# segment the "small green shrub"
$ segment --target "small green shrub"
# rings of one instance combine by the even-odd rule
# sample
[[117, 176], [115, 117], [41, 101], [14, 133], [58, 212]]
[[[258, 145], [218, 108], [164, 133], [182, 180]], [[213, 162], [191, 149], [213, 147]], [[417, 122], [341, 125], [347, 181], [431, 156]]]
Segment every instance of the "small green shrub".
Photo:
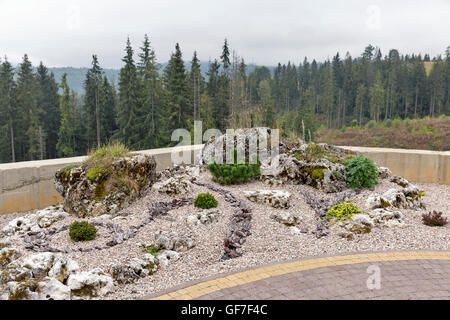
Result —
[[97, 233], [97, 229], [93, 225], [84, 221], [82, 222], [75, 222], [70, 225], [69, 234], [71, 239], [76, 242], [85, 241], [89, 241], [95, 239]]
[[348, 186], [353, 189], [362, 188], [373, 188], [377, 184], [377, 180], [379, 175], [378, 168], [373, 161], [369, 158], [362, 156], [357, 156], [345, 162], [346, 168], [346, 177]]
[[349, 219], [353, 216], [357, 214], [362, 213], [361, 212], [357, 206], [349, 202], [342, 202], [337, 205], [331, 208], [328, 212], [325, 218], [325, 220], [331, 221], [330, 224], [334, 224], [338, 221], [341, 221]]
[[206, 209], [216, 208], [218, 206], [218, 202], [211, 193], [204, 193], [198, 195], [194, 202], [195, 207]]
[[376, 127], [376, 122], [374, 120], [370, 120], [366, 125], [367, 128], [371, 129]]
[[154, 245], [143, 245], [145, 251], [155, 257], [158, 256], [160, 249], [160, 248]]
[[249, 164], [247, 160], [243, 159], [242, 163], [238, 163], [237, 156], [237, 151], [235, 148], [234, 153], [234, 164], [218, 164], [214, 161], [207, 166], [207, 168], [213, 176], [213, 180], [223, 185], [228, 185], [232, 184], [245, 183], [249, 180], [260, 175], [260, 168], [261, 164], [258, 156], [255, 164]]

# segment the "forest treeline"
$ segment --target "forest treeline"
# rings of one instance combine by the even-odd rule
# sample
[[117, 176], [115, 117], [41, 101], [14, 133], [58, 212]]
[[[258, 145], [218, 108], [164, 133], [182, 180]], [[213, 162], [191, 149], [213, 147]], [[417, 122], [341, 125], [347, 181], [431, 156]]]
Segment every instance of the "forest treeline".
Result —
[[84, 155], [91, 149], [113, 140], [121, 141], [133, 151], [174, 145], [170, 140], [172, 131], [179, 128], [193, 129], [194, 120], [203, 120], [203, 129], [216, 128], [220, 129], [265, 126], [282, 128], [284, 133], [300, 135], [307, 140], [312, 140], [318, 128], [342, 128], [351, 124], [362, 126], [370, 121], [379, 122], [387, 119], [433, 117], [450, 114], [450, 46], [446, 50], [444, 56], [401, 55], [395, 48], [383, 56], [380, 49], [369, 44], [360, 56], [354, 57], [347, 53], [344, 58], [338, 53], [330, 60], [320, 62], [304, 60], [300, 63], [279, 64], [272, 73], [268, 67], [255, 67], [250, 73], [243, 58], [237, 56], [225, 39], [220, 57], [210, 62], [206, 78], [202, 73], [196, 51], [190, 61], [190, 70], [186, 70], [180, 47], [177, 43], [166, 67], [162, 71], [149, 40], [147, 35], [136, 53], [128, 38], [118, 83], [112, 83], [105, 75], [97, 55], [93, 55], [91, 67], [85, 75], [83, 96], [78, 94], [68, 86], [66, 75], [58, 83], [41, 61], [36, 70], [26, 54], [18, 67], [14, 68], [5, 56], [0, 63], [0, 162], [12, 162]]

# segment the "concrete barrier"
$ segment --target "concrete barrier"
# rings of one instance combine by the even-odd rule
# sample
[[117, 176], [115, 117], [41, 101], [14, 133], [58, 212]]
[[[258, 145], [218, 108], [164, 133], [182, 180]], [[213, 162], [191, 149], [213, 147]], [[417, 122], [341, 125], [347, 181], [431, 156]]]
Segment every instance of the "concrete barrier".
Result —
[[415, 182], [450, 184], [450, 151], [443, 152], [420, 150], [391, 149], [383, 148], [353, 147], [341, 147], [346, 149], [358, 152], [370, 158], [380, 166], [388, 167], [396, 175], [404, 177], [409, 180]]
[[[62, 201], [61, 196], [57, 193], [53, 184], [53, 177], [55, 172], [70, 165], [81, 163], [86, 157], [69, 158], [26, 162], [6, 164], [0, 164], [0, 214], [15, 212], [21, 212], [44, 208]], [[438, 152], [418, 150], [412, 150], [356, 147], [342, 147], [347, 149], [361, 153], [373, 159], [378, 165], [389, 167], [394, 174], [402, 176], [411, 181], [435, 183], [450, 184], [450, 152]], [[172, 165], [172, 160], [171, 156], [173, 152], [190, 152], [192, 162], [196, 153], [202, 149], [203, 145], [138, 151], [140, 153], [154, 156], [157, 162], [157, 171], [162, 170]]]
[[[75, 157], [73, 158], [67, 158], [37, 161], [24, 162], [5, 164], [0, 164], [0, 214], [16, 212], [22, 212], [37, 209], [41, 209], [62, 202], [62, 198], [57, 192], [54, 186], [53, 181], [54, 174], [59, 170], [71, 165], [83, 162], [86, 157]], [[171, 157], [172, 153], [191, 152], [191, 161], [194, 162], [195, 153], [202, 149], [202, 145], [193, 146], [146, 150], [135, 152], [142, 154], [150, 155], [154, 156], [157, 163], [157, 171], [163, 170], [172, 165], [172, 161]]]

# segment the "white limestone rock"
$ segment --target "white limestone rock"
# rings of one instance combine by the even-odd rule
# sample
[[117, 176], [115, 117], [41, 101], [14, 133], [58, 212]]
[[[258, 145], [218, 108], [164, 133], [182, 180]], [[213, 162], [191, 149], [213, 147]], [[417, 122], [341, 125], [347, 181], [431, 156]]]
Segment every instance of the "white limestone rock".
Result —
[[22, 265], [26, 269], [31, 271], [33, 277], [38, 279], [48, 277], [46, 276], [52, 277], [62, 282], [67, 279], [70, 275], [75, 273], [79, 271], [79, 266], [77, 262], [70, 259], [60, 254], [46, 252], [44, 253], [39, 253], [25, 258]]
[[219, 210], [215, 209], [212, 209], [208, 210], [201, 210], [195, 215], [191, 215], [186, 218], [186, 224], [191, 228], [196, 226], [200, 224], [207, 225], [209, 225], [215, 223], [220, 219], [221, 213]]
[[172, 195], [183, 195], [192, 192], [192, 184], [189, 179], [183, 176], [177, 176], [175, 177], [171, 177], [165, 180], [159, 181], [152, 186], [152, 189], [161, 193], [166, 193]]
[[155, 233], [155, 247], [161, 250], [168, 250], [180, 252], [187, 251], [195, 246], [195, 240], [189, 235], [178, 235], [178, 233], [173, 231], [172, 232], [164, 231], [160, 231]]
[[244, 196], [248, 199], [253, 202], [264, 204], [271, 206], [275, 208], [290, 208], [290, 201], [291, 195], [289, 192], [280, 190], [257, 190], [255, 191], [244, 191]]
[[70, 288], [54, 278], [51, 278], [46, 281], [42, 281], [38, 283], [37, 291], [39, 294], [39, 300], [71, 300], [71, 292]]
[[37, 282], [32, 280], [24, 281], [19, 282], [13, 281], [8, 282], [4, 287], [2, 292], [0, 296], [0, 300], [39, 300], [39, 295], [36, 291], [37, 286]]
[[375, 195], [369, 196], [366, 202], [366, 207], [370, 210], [381, 208], [389, 208], [391, 207], [407, 209], [424, 209], [425, 206], [421, 199], [422, 195], [420, 191], [415, 185], [409, 184], [407, 187], [399, 189], [392, 188], [387, 191], [382, 195]]
[[166, 250], [157, 256], [159, 267], [163, 269], [167, 267], [170, 261], [175, 261], [179, 259], [180, 258], [180, 254], [178, 252], [169, 250]]
[[380, 178], [383, 179], [387, 179], [392, 176], [392, 173], [390, 169], [386, 167], [378, 167], [379, 175]]
[[45, 228], [49, 227], [54, 223], [58, 221], [63, 220], [70, 215], [62, 209], [62, 206], [53, 206], [45, 209], [40, 210], [33, 214], [28, 214], [22, 217], [17, 218], [12, 220], [7, 226], [3, 228], [2, 232], [8, 236], [16, 234], [24, 234], [27, 232], [38, 232]]
[[101, 269], [93, 269], [95, 270], [85, 271], [70, 275], [67, 281], [67, 284], [71, 291], [73, 300], [85, 300], [96, 299], [114, 291], [114, 283], [113, 278], [109, 275], [105, 274]]
[[365, 214], [357, 214], [346, 220], [341, 221], [340, 220], [339, 225], [347, 231], [356, 234], [361, 234], [370, 233], [375, 225], [369, 215]]
[[127, 284], [135, 282], [137, 279], [145, 277], [152, 274], [156, 272], [158, 268], [157, 260], [154, 256], [150, 254], [146, 254], [142, 259], [135, 258], [131, 260], [125, 265], [117, 265], [112, 267], [110, 271], [111, 275], [116, 282], [120, 284]]
[[384, 209], [377, 209], [375, 210], [368, 213], [368, 214], [372, 219], [372, 220], [377, 227], [405, 227], [406, 225], [403, 219], [403, 214], [399, 211], [391, 211]]
[[294, 226], [292, 226], [288, 228], [290, 233], [291, 234], [297, 236], [297, 235], [301, 235], [302, 233], [300, 229]]
[[300, 218], [296, 215], [291, 212], [276, 212], [271, 215], [271, 219], [273, 219], [278, 222], [287, 226], [294, 226], [300, 223]]

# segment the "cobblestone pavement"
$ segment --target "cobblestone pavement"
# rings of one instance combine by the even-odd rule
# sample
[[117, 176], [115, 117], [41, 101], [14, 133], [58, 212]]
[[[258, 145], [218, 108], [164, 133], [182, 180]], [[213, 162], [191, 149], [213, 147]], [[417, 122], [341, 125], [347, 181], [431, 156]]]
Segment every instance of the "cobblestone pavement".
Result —
[[418, 300], [441, 299], [450, 300], [450, 252], [421, 252], [391, 252], [369, 253], [307, 259], [262, 267], [249, 270], [225, 276], [221, 276], [205, 281], [198, 281], [190, 285], [186, 284], [151, 297], [148, 299], [167, 300], [173, 299], [180, 300], [287, 300], [321, 300], [325, 299], [340, 300], [378, 300], [385, 299]]
[[[450, 299], [450, 260], [411, 260], [409, 261], [395, 261], [328, 267], [291, 273], [256, 281], [243, 285], [224, 289], [202, 296], [200, 300], [316, 300], [331, 299], [336, 300], [397, 299], [404, 300], [415, 299]], [[369, 280], [370, 290], [367, 284], [369, 277], [374, 276], [379, 269], [380, 281], [378, 290], [375, 282]], [[374, 266], [380, 268], [375, 271], [367, 268]]]

